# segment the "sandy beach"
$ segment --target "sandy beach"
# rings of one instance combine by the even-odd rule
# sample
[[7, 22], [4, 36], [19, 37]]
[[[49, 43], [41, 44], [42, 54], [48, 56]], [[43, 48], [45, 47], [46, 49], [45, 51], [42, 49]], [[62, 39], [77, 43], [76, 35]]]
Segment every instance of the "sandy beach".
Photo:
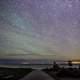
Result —
[[[36, 71], [33, 71], [24, 77], [25, 78], [19, 79], [22, 80], [56, 80], [58, 79], [55, 79], [50, 76], [46, 73], [42, 71], [38, 70], [34, 70]], [[80, 80], [80, 79], [72, 78], [59, 78], [58, 80]]]
[[56, 80], [54, 79], [46, 73], [42, 71], [38, 70], [36, 70], [32, 72], [23, 78], [19, 80]]

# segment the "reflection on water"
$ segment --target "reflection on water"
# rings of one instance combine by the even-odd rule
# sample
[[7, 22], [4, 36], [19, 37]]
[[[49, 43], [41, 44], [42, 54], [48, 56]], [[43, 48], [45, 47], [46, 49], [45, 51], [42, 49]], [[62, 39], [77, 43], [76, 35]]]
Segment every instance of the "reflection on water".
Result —
[[[51, 64], [17, 64], [19, 65], [15, 64], [16, 65], [8, 64], [3, 64], [5, 65], [0, 65], [0, 67], [4, 67], [2, 66], [6, 67], [19, 68], [28, 68], [39, 69], [50, 68], [54, 66]], [[66, 68], [71, 67], [67, 65], [63, 64], [64, 65], [59, 65], [59, 67], [63, 67]], [[73, 68], [79, 68], [79, 65], [77, 64], [73, 64], [73, 66], [71, 66]]]

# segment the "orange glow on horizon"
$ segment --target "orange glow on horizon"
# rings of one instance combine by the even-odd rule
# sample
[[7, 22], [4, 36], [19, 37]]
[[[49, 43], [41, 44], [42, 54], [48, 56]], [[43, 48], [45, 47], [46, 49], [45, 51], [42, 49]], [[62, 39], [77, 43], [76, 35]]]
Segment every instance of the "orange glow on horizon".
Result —
[[73, 61], [72, 64], [80, 64], [80, 62], [78, 61]]

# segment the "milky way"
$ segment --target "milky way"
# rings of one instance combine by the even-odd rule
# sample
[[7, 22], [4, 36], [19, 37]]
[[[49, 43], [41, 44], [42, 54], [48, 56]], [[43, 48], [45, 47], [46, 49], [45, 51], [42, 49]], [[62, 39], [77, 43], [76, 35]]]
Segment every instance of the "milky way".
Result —
[[22, 58], [29, 59], [38, 58], [42, 59], [46, 58], [59, 59], [79, 59], [80, 57], [80, 0], [0, 0], [0, 55], [1, 55], [0, 57], [13, 58]]

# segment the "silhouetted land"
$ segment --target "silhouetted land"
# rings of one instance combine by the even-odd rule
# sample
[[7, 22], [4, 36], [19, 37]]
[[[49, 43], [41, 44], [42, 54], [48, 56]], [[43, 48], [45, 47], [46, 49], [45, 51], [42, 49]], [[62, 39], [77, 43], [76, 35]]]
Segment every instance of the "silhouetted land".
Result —
[[[50, 67], [43, 69], [40, 70], [43, 71], [38, 74], [40, 74], [44, 72], [45, 73], [46, 73], [54, 79], [57, 80], [80, 80], [80, 64], [78, 68], [74, 68], [71, 66], [73, 66], [71, 62], [69, 60], [68, 65], [70, 67], [61, 67], [57, 64], [55, 63], [57, 62], [54, 62], [52, 67], [50, 69]], [[12, 68], [4, 67], [0, 67], [0, 80], [18, 80], [26, 76], [30, 73], [34, 71], [35, 70], [37, 69], [27, 68]]]

